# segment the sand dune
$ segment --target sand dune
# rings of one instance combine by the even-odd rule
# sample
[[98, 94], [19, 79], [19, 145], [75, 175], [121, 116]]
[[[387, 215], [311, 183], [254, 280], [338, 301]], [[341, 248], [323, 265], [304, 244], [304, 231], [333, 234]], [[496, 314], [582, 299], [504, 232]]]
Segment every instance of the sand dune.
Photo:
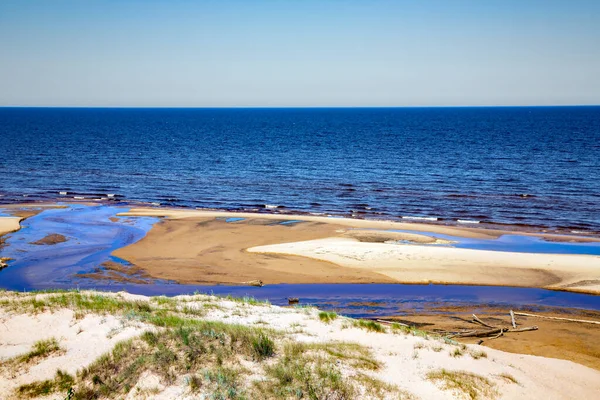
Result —
[[[133, 303], [145, 312], [139, 315], [171, 315], [191, 321], [217, 321], [226, 325], [215, 325], [217, 330], [232, 323], [252, 329], [272, 329], [281, 333], [275, 337], [275, 353], [266, 360], [258, 360], [240, 354], [227, 356], [237, 361], [228, 368], [239, 368], [237, 392], [248, 393], [248, 398], [260, 398], [254, 391], [258, 382], [281, 384], [268, 373], [268, 366], [282, 361], [285, 343], [331, 346], [336, 343], [351, 343], [369, 352], [360, 360], [378, 364], [372, 369], [352, 362], [352, 354], [347, 350], [329, 357], [333, 369], [339, 371], [339, 380], [357, 386], [357, 390], [349, 399], [374, 399], [374, 389], [359, 389], [366, 381], [357, 379], [365, 374], [386, 386], [383, 398], [424, 399], [446, 399], [469, 398], [469, 390], [481, 399], [593, 399], [600, 391], [600, 371], [568, 361], [527, 355], [517, 355], [481, 346], [446, 343], [442, 338], [385, 329], [383, 333], [362, 329], [351, 319], [338, 316], [331, 322], [322, 322], [316, 309], [284, 308], [262, 304], [256, 305], [201, 295], [176, 297], [172, 301], [120, 293], [20, 294], [9, 292], [0, 294], [0, 361], [5, 362], [0, 370], [0, 398], [14, 398], [15, 390], [21, 385], [54, 377], [58, 368], [73, 376], [70, 386], [81, 391], [86, 386], [90, 392], [100, 391], [99, 383], [92, 384], [92, 376], [75, 375], [122, 339], [134, 338], [138, 346], [148, 346], [138, 338], [144, 331], [163, 332], [176, 331], [177, 327], [167, 328], [151, 324], [151, 317], [143, 321], [131, 317], [139, 314], [127, 309]], [[123, 356], [121, 350], [121, 369], [114, 368], [113, 375], [124, 376], [124, 370], [137, 378], [119, 392], [108, 393], [109, 399], [124, 396], [128, 399], [189, 399], [211, 395], [216, 385], [205, 379], [193, 393], [189, 382], [192, 375], [203, 377], [213, 370], [218, 371], [219, 366], [208, 357], [201, 365], [167, 379], [164, 371]], [[37, 340], [52, 338], [57, 340], [60, 350], [21, 364], [11, 363], [9, 358], [27, 353]], [[430, 374], [443, 370], [457, 373], [463, 389], [446, 387], [443, 382], [432, 380]], [[99, 308], [97, 314], [68, 300], [79, 296], [97, 308], [115, 302], [129, 302], [108, 311]], [[40, 303], [51, 304], [53, 298], [66, 298], [51, 308], [33, 313], [18, 304], [32, 304], [33, 297]], [[56, 388], [52, 398], [65, 398], [67, 387]], [[177, 358], [163, 358], [159, 361], [177, 364]], [[166, 353], [164, 348], [161, 353], [149, 351], [146, 358]], [[188, 329], [190, 337], [201, 333]], [[191, 342], [187, 348], [193, 348], [195, 342]]]

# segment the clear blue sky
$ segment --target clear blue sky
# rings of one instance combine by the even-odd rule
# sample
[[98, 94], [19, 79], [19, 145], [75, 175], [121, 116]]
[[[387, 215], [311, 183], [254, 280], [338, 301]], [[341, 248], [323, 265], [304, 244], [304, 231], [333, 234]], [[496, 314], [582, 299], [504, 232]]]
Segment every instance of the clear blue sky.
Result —
[[1, 0], [0, 5], [0, 105], [67, 106], [385, 106], [600, 104], [600, 0], [412, 0], [400, 1], [304, 0], [240, 1], [74, 0]]

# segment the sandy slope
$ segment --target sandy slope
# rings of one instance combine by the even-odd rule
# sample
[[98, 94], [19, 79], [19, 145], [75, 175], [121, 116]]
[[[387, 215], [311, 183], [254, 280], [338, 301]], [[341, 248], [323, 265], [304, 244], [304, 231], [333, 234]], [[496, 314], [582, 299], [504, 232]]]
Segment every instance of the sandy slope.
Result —
[[526, 286], [560, 289], [579, 290], [600, 294], [600, 257], [584, 255], [540, 254], [486, 251], [422, 245], [405, 245], [381, 243], [366, 243], [347, 238], [327, 238], [308, 241], [261, 246], [247, 249], [251, 252], [296, 255], [332, 262], [342, 266], [369, 270], [389, 277], [405, 283], [439, 283]]
[[[486, 348], [487, 357], [475, 359], [467, 353], [483, 348], [475, 345], [468, 347], [462, 357], [451, 357], [450, 352], [456, 347], [433, 338], [427, 339], [409, 334], [370, 332], [351, 326], [351, 321], [341, 317], [328, 324], [321, 322], [315, 309], [292, 309], [266, 305], [252, 305], [201, 296], [178, 296], [189, 307], [200, 307], [209, 300], [220, 306], [202, 318], [246, 325], [267, 326], [286, 331], [296, 340], [308, 342], [325, 342], [335, 340], [356, 342], [372, 349], [375, 358], [384, 364], [383, 368], [372, 375], [402, 388], [422, 399], [444, 399], [461, 398], [454, 392], [445, 390], [425, 378], [427, 372], [441, 368], [469, 371], [492, 380], [500, 399], [594, 399], [600, 391], [600, 372], [569, 361], [513, 354]], [[88, 315], [78, 321], [69, 310], [42, 313], [35, 315], [23, 315], [0, 309], [0, 359], [23, 353], [38, 339], [56, 336], [67, 352], [43, 360], [30, 368], [7, 376], [5, 370], [0, 381], [0, 398], [10, 398], [11, 390], [23, 383], [38, 379], [51, 378], [58, 367], [72, 372], [88, 364], [101, 353], [111, 348], [117, 341], [140, 333], [148, 328], [122, 317]], [[187, 392], [183, 376], [172, 386], [164, 386], [157, 377], [145, 374], [139, 385], [152, 386], [158, 392], [153, 394], [132, 390], [127, 398], [187, 399], [193, 397]], [[146, 297], [122, 293], [102, 295], [147, 301]], [[512, 375], [519, 383], [513, 383], [499, 376], [504, 373]], [[345, 373], [352, 374], [351, 370], [344, 367]], [[5, 293], [1, 297], [12, 296]]]

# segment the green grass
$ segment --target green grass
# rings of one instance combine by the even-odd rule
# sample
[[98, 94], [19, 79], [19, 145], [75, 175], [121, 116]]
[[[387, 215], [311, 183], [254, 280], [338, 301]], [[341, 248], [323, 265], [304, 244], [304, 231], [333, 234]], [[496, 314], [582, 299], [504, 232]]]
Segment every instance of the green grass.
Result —
[[455, 390], [462, 393], [471, 400], [486, 399], [494, 399], [498, 394], [493, 383], [488, 379], [482, 376], [472, 373], [464, 371], [450, 371], [442, 369], [427, 373], [427, 379], [441, 385], [442, 389], [447, 390]]
[[329, 323], [334, 320], [338, 317], [337, 313], [333, 312], [320, 311], [318, 315], [320, 320], [325, 323]]
[[51, 394], [57, 392], [64, 392], [69, 390], [73, 385], [75, 381], [73, 377], [65, 372], [58, 370], [53, 380], [49, 380], [39, 381], [24, 385], [19, 386], [16, 391], [17, 395], [22, 398], [34, 398]]
[[16, 362], [21, 363], [29, 363], [41, 358], [45, 358], [62, 350], [60, 347], [57, 340], [53, 337], [48, 339], [35, 342], [31, 350], [23, 355], [16, 357]]
[[265, 333], [261, 333], [252, 339], [252, 347], [254, 355], [258, 360], [262, 360], [269, 357], [273, 356], [275, 351], [275, 345], [272, 339], [270, 339]]
[[364, 329], [370, 331], [379, 333], [383, 333], [387, 331], [386, 330], [384, 326], [379, 323], [376, 322], [371, 320], [364, 320], [360, 319], [362, 320], [356, 320], [353, 322], [353, 326]]

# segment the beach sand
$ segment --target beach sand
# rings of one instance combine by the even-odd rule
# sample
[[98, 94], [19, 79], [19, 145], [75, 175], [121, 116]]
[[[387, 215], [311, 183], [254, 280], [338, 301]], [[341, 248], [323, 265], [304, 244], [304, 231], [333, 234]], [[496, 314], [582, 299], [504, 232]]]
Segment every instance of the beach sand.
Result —
[[266, 283], [309, 283], [314, 282], [327, 283], [350, 282], [364, 283], [379, 282], [394, 282], [392, 278], [369, 271], [353, 268], [344, 268], [332, 263], [297, 256], [250, 253], [245, 251], [248, 247], [334, 236], [341, 227], [334, 224], [324, 224], [312, 222], [289, 226], [281, 225], [271, 225], [275, 220], [259, 218], [232, 223], [212, 218], [192, 218], [164, 220], [156, 224], [144, 239], [134, 244], [115, 251], [114, 255], [124, 259], [141, 268], [154, 278], [172, 280], [182, 283], [195, 284], [212, 284], [217, 283], [240, 284], [247, 281], [260, 280]]
[[[119, 215], [138, 215], [167, 217], [153, 227], [146, 237], [137, 243], [116, 251], [115, 255], [125, 259], [145, 270], [153, 277], [187, 283], [239, 283], [251, 280], [260, 280], [269, 283], [426, 283], [535, 287], [600, 294], [600, 257], [586, 255], [536, 254], [473, 250], [438, 246], [427, 232], [433, 232], [462, 237], [492, 239], [502, 235], [502, 231], [420, 224], [321, 217], [156, 209], [135, 209]], [[421, 234], [375, 231], [371, 230], [402, 229], [422, 232]], [[286, 226], [275, 223], [286, 220], [299, 220], [307, 222]], [[247, 218], [242, 221], [229, 223], [215, 218]], [[400, 244], [384, 243], [388, 240], [405, 240], [416, 244]], [[574, 237], [542, 235], [555, 240], [570, 240]]]
[[[483, 340], [482, 346], [518, 354], [527, 354], [569, 360], [595, 369], [600, 371], [600, 325], [562, 320], [553, 320], [534, 317], [516, 315], [517, 328], [537, 326], [539, 330], [519, 333], [510, 333], [496, 339], [487, 338]], [[479, 318], [490, 325], [511, 328], [511, 320], [507, 306], [487, 306], [482, 304], [462, 307], [457, 307], [451, 304], [438, 307], [416, 311], [412, 314], [394, 317], [386, 317], [385, 320], [393, 320], [410, 325], [429, 332], [473, 330], [485, 329], [473, 321], [472, 313], [476, 313]], [[574, 309], [530, 310], [526, 308], [520, 308], [514, 310], [538, 315], [581, 320], [600, 321], [600, 312]], [[481, 339], [477, 338], [454, 339], [463, 343], [475, 344]]]
[[8, 233], [16, 231], [20, 229], [20, 221], [23, 219], [20, 217], [0, 217], [0, 236]]
[[[362, 373], [395, 387], [402, 395], [390, 393], [386, 398], [421, 399], [446, 399], [469, 398], [469, 394], [486, 399], [593, 399], [600, 391], [600, 371], [570, 361], [527, 355], [519, 355], [475, 345], [463, 346], [446, 343], [441, 338], [385, 329], [380, 333], [359, 328], [353, 320], [339, 316], [329, 322], [321, 322], [318, 309], [284, 308], [262, 304], [256, 305], [201, 295], [193, 296], [179, 296], [170, 301], [120, 293], [22, 294], [7, 292], [0, 294], [0, 361], [6, 362], [0, 370], [0, 398], [14, 398], [16, 387], [38, 380], [52, 379], [59, 368], [74, 377], [79, 388], [84, 386], [76, 372], [89, 365], [104, 352], [110, 350], [118, 341], [137, 337], [146, 331], [162, 332], [166, 329], [131, 317], [134, 312], [117, 306], [110, 312], [101, 311], [97, 314], [78, 308], [77, 303], [68, 301], [68, 297], [84, 296], [98, 304], [108, 304], [103, 298], [133, 302], [138, 305], [147, 304], [143, 309], [156, 315], [175, 314], [198, 321], [203, 320], [278, 331], [283, 336], [275, 340], [275, 351], [272, 357], [262, 361], [238, 354], [236, 367], [247, 371], [239, 374], [239, 390], [251, 392], [257, 383], [271, 379], [267, 374], [268, 367], [282, 359], [284, 343], [326, 344], [349, 342], [366, 349], [370, 354], [362, 360], [381, 363], [379, 368], [361, 369], [353, 363], [347, 350], [334, 356], [333, 368], [339, 369], [341, 378], [358, 385], [366, 381], [357, 379]], [[210, 395], [215, 386], [204, 380], [196, 393], [190, 391], [189, 378], [196, 370], [176, 375], [171, 380], [161, 377], [165, 372], [149, 366], [147, 371], [131, 370], [131, 374], [140, 373], [139, 380], [132, 382], [127, 393], [119, 392], [128, 399], [190, 399]], [[11, 358], [27, 353], [37, 340], [52, 338], [57, 339], [60, 350], [22, 365], [11, 362]], [[443, 383], [429, 379], [428, 374], [442, 370], [456, 372], [464, 390], [447, 388]], [[48, 303], [52, 297], [66, 297], [57, 308], [28, 312], [19, 302], [32, 304], [33, 296], [38, 305]], [[347, 397], [353, 399], [370, 399], [376, 393], [372, 390]], [[207, 358], [199, 374], [218, 368]], [[66, 389], [56, 391], [54, 398], [65, 398]], [[133, 362], [122, 355], [122, 369]], [[123, 376], [122, 370], [115, 369], [113, 374]], [[89, 382], [88, 387], [99, 390]]]

